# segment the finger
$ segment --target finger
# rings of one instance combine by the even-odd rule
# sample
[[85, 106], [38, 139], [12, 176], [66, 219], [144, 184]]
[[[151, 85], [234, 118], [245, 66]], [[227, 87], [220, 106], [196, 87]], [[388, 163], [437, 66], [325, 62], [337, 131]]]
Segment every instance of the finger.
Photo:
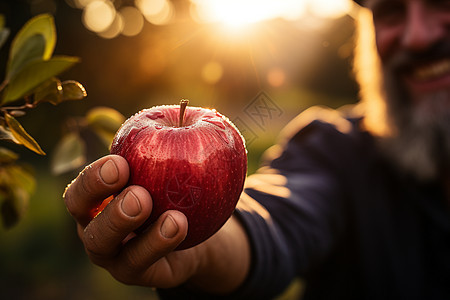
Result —
[[118, 196], [96, 217], [88, 224], [83, 232], [82, 239], [84, 243], [86, 251], [93, 262], [99, 265], [104, 266], [108, 265], [109, 261], [117, 255], [121, 248], [124, 240], [131, 233], [144, 223], [149, 216], [151, 212], [152, 203], [150, 195], [147, 190], [139, 186], [129, 186]]
[[85, 168], [71, 184], [69, 184], [63, 196], [64, 200], [69, 211], [79, 224], [86, 226], [93, 217], [93, 212], [97, 207], [101, 205], [102, 201], [109, 196], [119, 192], [127, 183], [129, 176], [129, 168], [127, 162], [123, 157], [115, 155], [110, 155], [99, 159]]
[[117, 262], [110, 271], [114, 277], [123, 282], [127, 282], [127, 278], [131, 277], [135, 279], [161, 258], [165, 256], [176, 248], [186, 237], [188, 228], [188, 224], [186, 216], [178, 211], [165, 211], [149, 229], [126, 244], [120, 253], [117, 258]]

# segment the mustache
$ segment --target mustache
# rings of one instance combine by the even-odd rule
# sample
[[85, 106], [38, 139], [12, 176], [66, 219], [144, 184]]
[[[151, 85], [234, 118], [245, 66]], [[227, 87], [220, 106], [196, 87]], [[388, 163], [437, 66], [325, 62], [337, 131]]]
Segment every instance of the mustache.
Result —
[[397, 53], [391, 57], [389, 61], [386, 62], [385, 67], [387, 69], [394, 73], [398, 73], [409, 72], [414, 68], [418, 66], [428, 64], [434, 61], [450, 57], [450, 40], [442, 40], [421, 51], [415, 51], [407, 50]]

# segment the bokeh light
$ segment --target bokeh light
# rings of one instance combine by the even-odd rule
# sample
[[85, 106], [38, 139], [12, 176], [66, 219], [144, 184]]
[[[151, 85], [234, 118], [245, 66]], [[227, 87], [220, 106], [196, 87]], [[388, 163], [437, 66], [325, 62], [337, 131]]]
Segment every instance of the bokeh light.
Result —
[[96, 0], [72, 0], [73, 3], [75, 7], [80, 8], [78, 9], [82, 9], [84, 8], [90, 3], [94, 1], [98, 1]]
[[[232, 29], [237, 29], [236, 32], [248, 25], [280, 18], [291, 21], [313, 16], [315, 21], [321, 19], [338, 18], [350, 12], [353, 7], [353, 0], [281, 0], [277, 1], [269, 0], [186, 0], [190, 5], [190, 17], [198, 23], [221, 23]], [[142, 31], [145, 21], [158, 26], [167, 25], [174, 21], [176, 15], [174, 3], [170, 0], [143, 0], [125, 1], [103, 0], [65, 0], [69, 5], [83, 10], [83, 23], [86, 28], [102, 37], [110, 39], [122, 34], [128, 36], [135, 36]], [[122, 17], [115, 17], [121, 13]]]
[[106, 39], [110, 39], [114, 38], [120, 34], [122, 32], [124, 25], [123, 19], [121, 14], [117, 12], [113, 22], [112, 23], [105, 31], [99, 32], [97, 34], [102, 37]]
[[123, 25], [122, 34], [126, 36], [134, 36], [140, 33], [144, 25], [144, 19], [142, 15], [138, 9], [132, 6], [127, 6], [120, 9], [119, 13], [122, 17], [123, 21]]
[[282, 86], [285, 82], [286, 78], [286, 73], [281, 68], [277, 67], [270, 69], [268, 73], [267, 74], [267, 80], [269, 84], [273, 87], [278, 87]]
[[217, 62], [208, 62], [202, 69], [201, 74], [202, 78], [206, 83], [213, 84], [217, 83], [222, 77], [223, 73], [223, 68], [221, 64]]
[[82, 20], [85, 27], [92, 31], [96, 32], [100, 32], [104, 31], [113, 23], [116, 13], [115, 9], [111, 2], [107, 1], [96, 0], [91, 2], [84, 8]]
[[172, 3], [167, 0], [135, 0], [136, 6], [142, 13], [147, 21], [155, 25], [164, 25], [169, 23], [174, 13], [174, 9]]
[[144, 15], [156, 15], [160, 13], [164, 8], [167, 4], [167, 0], [136, 0], [135, 3], [136, 5], [141, 11]]

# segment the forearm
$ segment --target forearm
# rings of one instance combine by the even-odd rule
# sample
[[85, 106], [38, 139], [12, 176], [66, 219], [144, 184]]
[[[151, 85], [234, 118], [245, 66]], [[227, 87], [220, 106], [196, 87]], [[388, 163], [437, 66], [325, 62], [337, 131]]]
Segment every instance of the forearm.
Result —
[[197, 274], [188, 281], [187, 286], [192, 289], [212, 294], [227, 294], [232, 292], [238, 288], [245, 280], [249, 271], [251, 258], [249, 241], [246, 233], [239, 220], [233, 215], [224, 226], [210, 239], [200, 246], [199, 251], [203, 251]]

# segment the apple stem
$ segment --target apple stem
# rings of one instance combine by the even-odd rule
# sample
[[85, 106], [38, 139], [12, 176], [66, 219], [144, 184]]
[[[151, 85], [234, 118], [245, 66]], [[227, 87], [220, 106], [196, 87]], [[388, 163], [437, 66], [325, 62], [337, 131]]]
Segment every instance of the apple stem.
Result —
[[179, 123], [179, 127], [182, 127], [184, 122], [185, 111], [187, 106], [189, 102], [190, 101], [186, 99], [182, 99], [180, 102], [180, 108]]

